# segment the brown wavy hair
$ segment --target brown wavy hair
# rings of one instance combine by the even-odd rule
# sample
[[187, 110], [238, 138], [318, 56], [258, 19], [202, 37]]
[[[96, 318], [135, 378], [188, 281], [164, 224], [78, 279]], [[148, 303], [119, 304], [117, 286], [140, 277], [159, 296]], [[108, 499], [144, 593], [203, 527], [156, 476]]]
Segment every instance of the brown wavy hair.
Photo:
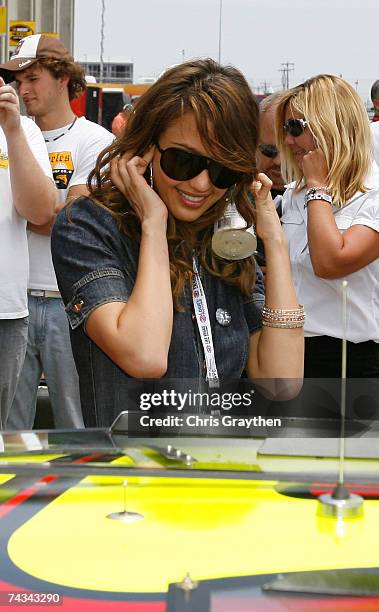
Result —
[[46, 69], [51, 73], [53, 77], [57, 79], [64, 76], [69, 76], [68, 89], [69, 99], [72, 100], [81, 96], [86, 89], [85, 70], [79, 63], [68, 60], [59, 60], [47, 57], [43, 57], [33, 64], [33, 67], [38, 66]]
[[[243, 173], [241, 180], [233, 189], [233, 198], [240, 213], [250, 226], [253, 222], [253, 207], [248, 195], [251, 184], [256, 175], [255, 152], [258, 140], [259, 112], [257, 103], [246, 80], [240, 71], [231, 66], [222, 66], [211, 59], [189, 61], [168, 69], [136, 102], [125, 129], [115, 141], [99, 155], [95, 168], [88, 177], [88, 188], [94, 201], [106, 207], [116, 219], [122, 232], [135, 239], [140, 240], [140, 223], [132, 207], [122, 194], [111, 182], [109, 163], [114, 157], [129, 152], [141, 156], [154, 144], [171, 124], [186, 113], [193, 112], [201, 140], [210, 157], [232, 169]], [[255, 280], [255, 263], [253, 258], [230, 262], [218, 258], [212, 253], [211, 244], [214, 222], [223, 215], [227, 202], [224, 196], [198, 219], [191, 223], [177, 220], [169, 213], [167, 235], [169, 253], [171, 282], [175, 309], [181, 310], [180, 300], [184, 285], [192, 270], [192, 254], [195, 249], [203, 268], [213, 275], [238, 288], [246, 295], [251, 294]]]

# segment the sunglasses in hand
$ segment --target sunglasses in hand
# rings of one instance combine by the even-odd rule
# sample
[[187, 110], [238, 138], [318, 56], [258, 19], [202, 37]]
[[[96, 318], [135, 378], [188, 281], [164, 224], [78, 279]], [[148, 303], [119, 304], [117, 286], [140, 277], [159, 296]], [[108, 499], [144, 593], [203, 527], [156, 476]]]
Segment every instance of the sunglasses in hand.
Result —
[[161, 154], [160, 161], [161, 170], [170, 178], [177, 181], [184, 181], [189, 180], [197, 176], [207, 169], [210, 180], [214, 186], [220, 189], [225, 189], [232, 186], [242, 178], [243, 173], [231, 169], [216, 161], [202, 155], [193, 153], [183, 149], [171, 147], [163, 149], [156, 143], [157, 148]]

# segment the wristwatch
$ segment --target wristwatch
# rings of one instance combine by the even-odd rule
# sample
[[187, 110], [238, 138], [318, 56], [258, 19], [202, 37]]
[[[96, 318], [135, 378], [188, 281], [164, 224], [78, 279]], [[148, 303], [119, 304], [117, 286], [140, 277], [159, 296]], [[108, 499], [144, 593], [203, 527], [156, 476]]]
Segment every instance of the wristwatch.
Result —
[[333, 205], [333, 200], [332, 196], [328, 193], [325, 188], [317, 187], [310, 187], [306, 192], [304, 202], [304, 208], [306, 208], [309, 202], [315, 200], [321, 200]]

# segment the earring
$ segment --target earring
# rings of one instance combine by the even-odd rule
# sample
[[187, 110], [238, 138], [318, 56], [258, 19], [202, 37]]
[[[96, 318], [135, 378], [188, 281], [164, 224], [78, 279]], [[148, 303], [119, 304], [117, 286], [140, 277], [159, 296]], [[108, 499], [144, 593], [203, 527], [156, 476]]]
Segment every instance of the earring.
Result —
[[150, 186], [153, 190], [154, 189], [153, 172], [153, 167], [151, 162], [149, 165], [149, 180]]
[[224, 197], [226, 205], [227, 204], [233, 200], [234, 193], [236, 188], [236, 185], [234, 184], [228, 189]]

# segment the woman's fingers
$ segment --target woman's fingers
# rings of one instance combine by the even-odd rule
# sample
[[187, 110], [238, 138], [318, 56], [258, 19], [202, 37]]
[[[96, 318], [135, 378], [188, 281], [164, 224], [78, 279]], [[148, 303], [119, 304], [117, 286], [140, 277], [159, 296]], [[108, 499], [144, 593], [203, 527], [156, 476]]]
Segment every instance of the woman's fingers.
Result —
[[144, 158], [148, 164], [153, 161], [152, 160], [155, 152], [155, 145], [152, 145], [143, 156], [143, 160]]
[[271, 199], [270, 191], [272, 186], [272, 181], [263, 173], [259, 173], [256, 180], [253, 181], [252, 188], [253, 193], [256, 203], [266, 202], [269, 197]]
[[127, 167], [131, 178], [137, 180], [137, 176], [143, 176], [148, 168], [148, 166], [151, 162], [153, 158], [155, 147], [153, 146], [148, 149], [148, 150], [142, 157], [138, 156], [131, 158], [127, 164]]
[[117, 156], [111, 160], [111, 180], [116, 186], [125, 196], [129, 196], [131, 187], [139, 175], [143, 175], [146, 170], [146, 163], [142, 158], [135, 156], [130, 158], [130, 154], [125, 153], [125, 154]]
[[111, 179], [114, 184], [125, 197], [133, 208], [140, 219], [142, 220], [152, 216], [167, 217], [167, 208], [160, 198], [158, 194], [151, 188], [149, 178], [147, 174], [154, 155], [155, 147], [151, 146], [143, 156], [131, 156], [127, 153], [121, 156], [118, 156], [111, 160]]
[[127, 162], [125, 168], [129, 176], [129, 179], [134, 183], [139, 184], [140, 177], [143, 176], [148, 168], [148, 162], [143, 158], [136, 156]]
[[128, 153], [117, 156], [111, 160], [111, 181], [124, 193], [124, 187], [130, 188], [132, 182], [140, 186], [146, 186], [147, 184], [145, 180], [142, 184], [139, 177], [144, 175], [154, 155], [155, 147], [151, 146], [143, 156], [132, 156]]
[[327, 184], [328, 178], [328, 165], [324, 154], [321, 149], [316, 149], [308, 152], [303, 158], [302, 165], [303, 163], [303, 172], [308, 186], [323, 186]]
[[[120, 165], [120, 160], [119, 155], [111, 160], [110, 165], [111, 173], [110, 171], [111, 176], [111, 180], [114, 185], [119, 189], [124, 196], [128, 193], [126, 192], [125, 176], [121, 176]], [[128, 182], [127, 176], [126, 178], [126, 182]]]
[[272, 200], [271, 192], [272, 182], [264, 173], [259, 173], [252, 185], [252, 189], [255, 204], [254, 217], [258, 236], [264, 241], [276, 238], [282, 234], [279, 218]]

